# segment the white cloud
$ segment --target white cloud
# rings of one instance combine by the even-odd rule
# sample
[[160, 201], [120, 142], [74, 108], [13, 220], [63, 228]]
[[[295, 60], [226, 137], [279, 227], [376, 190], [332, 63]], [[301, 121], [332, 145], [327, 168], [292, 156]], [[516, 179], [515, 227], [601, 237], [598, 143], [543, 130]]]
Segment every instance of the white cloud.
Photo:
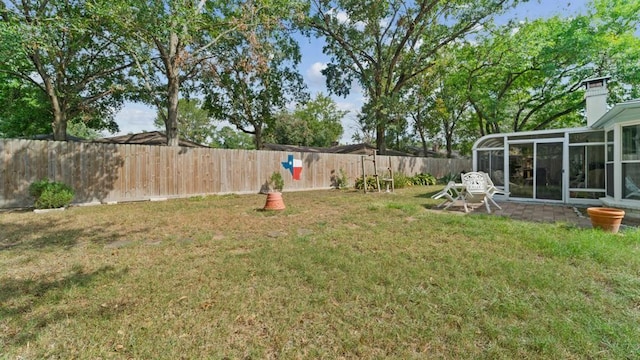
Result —
[[137, 133], [145, 131], [153, 131], [157, 129], [153, 123], [156, 116], [156, 109], [139, 103], [126, 103], [122, 110], [116, 114], [115, 118], [120, 130], [118, 133], [113, 135], [109, 134], [108, 136], [122, 135], [132, 133]]
[[379, 25], [381, 29], [383, 29], [389, 26], [390, 22], [390, 18], [386, 17], [388, 18], [384, 18], [379, 21]]
[[347, 13], [343, 11], [341, 11], [336, 14], [335, 15], [336, 19], [341, 23], [345, 24], [351, 22]]
[[350, 25], [360, 31], [364, 30], [366, 24], [362, 21], [358, 21], [354, 23], [352, 23], [350, 18], [348, 14], [344, 11], [340, 11], [336, 12], [335, 9], [328, 10], [325, 14], [332, 16], [341, 24], [348, 25]]
[[418, 39], [418, 40], [414, 46], [414, 50], [419, 50], [422, 45], [424, 44], [424, 40], [421, 38], [422, 39]]
[[339, 110], [344, 111], [355, 112], [359, 111], [361, 106], [360, 105], [353, 102], [345, 101], [336, 101], [336, 105]]
[[319, 62], [315, 62], [307, 69], [306, 73], [306, 77], [308, 84], [312, 87], [323, 87], [325, 84], [325, 78], [321, 71], [328, 67], [326, 63]]

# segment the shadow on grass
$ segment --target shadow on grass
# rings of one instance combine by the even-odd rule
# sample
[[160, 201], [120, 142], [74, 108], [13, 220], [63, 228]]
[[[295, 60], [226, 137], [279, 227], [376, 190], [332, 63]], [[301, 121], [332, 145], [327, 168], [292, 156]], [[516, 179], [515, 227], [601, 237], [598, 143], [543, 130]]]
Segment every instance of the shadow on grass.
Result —
[[[132, 235], [131, 229], [126, 232], [109, 232], [104, 230], [116, 224], [113, 223], [106, 223], [99, 226], [87, 227], [80, 224], [69, 224], [68, 220], [64, 218], [54, 218], [39, 220], [36, 227], [33, 223], [21, 224], [2, 224], [2, 235], [0, 235], [0, 251], [11, 250], [43, 250], [49, 248], [56, 248], [69, 249], [77, 245], [81, 241], [86, 241], [95, 244], [109, 244], [123, 239]], [[144, 233], [149, 229], [141, 229], [134, 232], [137, 233]]]
[[432, 191], [434, 192], [429, 192], [421, 194], [416, 195], [415, 197], [418, 198], [426, 198], [430, 199], [433, 195], [437, 194], [440, 191]]
[[[40, 330], [50, 325], [75, 316], [92, 317], [109, 317], [114, 314], [109, 314], [98, 304], [86, 304], [78, 302], [74, 307], [74, 300], [64, 296], [74, 287], [88, 287], [98, 279], [106, 277], [112, 280], [122, 278], [127, 272], [126, 268], [118, 271], [112, 266], [104, 266], [92, 272], [86, 273], [81, 267], [73, 266], [71, 274], [57, 280], [49, 280], [42, 276], [38, 279], [23, 279], [5, 278], [0, 286], [0, 301], [3, 305], [0, 309], [0, 323], [4, 329], [0, 340], [10, 347], [14, 345], [22, 345], [35, 340]], [[64, 303], [65, 305], [57, 309], [57, 304]], [[48, 311], [40, 311], [45, 308]]]

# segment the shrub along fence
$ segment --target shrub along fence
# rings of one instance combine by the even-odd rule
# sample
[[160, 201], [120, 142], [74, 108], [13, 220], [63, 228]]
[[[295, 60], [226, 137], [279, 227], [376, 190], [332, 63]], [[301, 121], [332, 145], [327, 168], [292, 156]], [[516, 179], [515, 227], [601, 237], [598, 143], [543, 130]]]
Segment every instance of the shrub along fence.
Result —
[[[353, 186], [355, 179], [361, 176], [363, 159], [366, 174], [372, 174], [374, 169], [373, 156], [315, 153], [196, 148], [51, 141], [0, 139], [0, 208], [30, 207], [34, 204], [28, 190], [30, 183], [46, 178], [66, 183], [75, 191], [74, 203], [101, 203], [148, 200], [214, 194], [237, 193], [256, 193], [264, 190], [273, 171], [281, 172], [285, 180], [284, 191], [293, 191], [331, 188], [336, 186], [342, 170], [347, 177], [349, 185]], [[471, 169], [471, 161], [467, 159], [444, 159], [413, 157], [380, 156], [376, 157], [375, 167], [379, 172], [390, 167], [393, 171], [411, 175], [426, 173], [439, 177]], [[289, 154], [302, 163], [301, 180], [294, 180], [282, 163], [287, 162]]]

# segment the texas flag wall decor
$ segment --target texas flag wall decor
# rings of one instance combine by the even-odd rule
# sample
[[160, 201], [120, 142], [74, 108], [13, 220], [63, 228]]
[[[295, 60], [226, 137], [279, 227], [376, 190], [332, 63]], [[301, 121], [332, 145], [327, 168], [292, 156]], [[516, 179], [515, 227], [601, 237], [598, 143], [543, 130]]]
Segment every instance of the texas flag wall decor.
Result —
[[293, 180], [300, 180], [302, 169], [302, 163], [301, 159], [294, 159], [293, 155], [288, 155], [288, 158], [286, 162], [282, 162], [283, 167], [288, 170], [289, 170], [293, 177]]

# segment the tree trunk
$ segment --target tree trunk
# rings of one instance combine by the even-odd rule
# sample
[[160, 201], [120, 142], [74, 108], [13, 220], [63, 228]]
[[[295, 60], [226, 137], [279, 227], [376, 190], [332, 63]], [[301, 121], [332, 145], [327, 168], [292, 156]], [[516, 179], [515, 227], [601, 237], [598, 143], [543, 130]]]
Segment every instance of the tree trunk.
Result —
[[427, 156], [428, 149], [427, 142], [424, 130], [422, 129], [418, 130], [418, 131], [422, 146], [423, 152], [423, 156]]
[[446, 145], [446, 153], [447, 158], [452, 158], [452, 140], [450, 136], [447, 136]]
[[67, 114], [63, 109], [61, 105], [60, 100], [56, 94], [55, 90], [50, 80], [47, 78], [45, 82], [45, 88], [50, 101], [52, 106], [53, 113], [54, 119], [52, 123], [52, 127], [53, 139], [57, 141], [67, 141]]
[[385, 155], [386, 153], [386, 122], [385, 116], [379, 108], [379, 105], [376, 105], [375, 115], [376, 129], [376, 145], [379, 155]]
[[67, 141], [67, 124], [66, 117], [64, 113], [57, 110], [54, 114], [54, 120], [51, 125], [52, 125], [53, 135], [53, 139], [57, 141]]
[[376, 143], [379, 155], [385, 155], [386, 153], [386, 143], [385, 132], [385, 128], [384, 124], [381, 123], [376, 126]]
[[167, 77], [167, 116], [165, 124], [166, 128], [167, 145], [175, 147], [179, 146], [178, 113], [178, 105], [180, 86], [180, 80], [179, 76], [180, 72], [179, 57], [180, 52], [178, 35], [171, 32], [169, 42], [168, 53], [165, 52], [162, 57], [165, 64], [165, 68]]
[[262, 129], [260, 126], [256, 126], [254, 129], [254, 143], [256, 147], [257, 150], [261, 150], [263, 147], [262, 133]]
[[168, 103], [166, 124], [167, 146], [179, 146], [178, 117], [179, 84], [177, 77], [168, 78]]

